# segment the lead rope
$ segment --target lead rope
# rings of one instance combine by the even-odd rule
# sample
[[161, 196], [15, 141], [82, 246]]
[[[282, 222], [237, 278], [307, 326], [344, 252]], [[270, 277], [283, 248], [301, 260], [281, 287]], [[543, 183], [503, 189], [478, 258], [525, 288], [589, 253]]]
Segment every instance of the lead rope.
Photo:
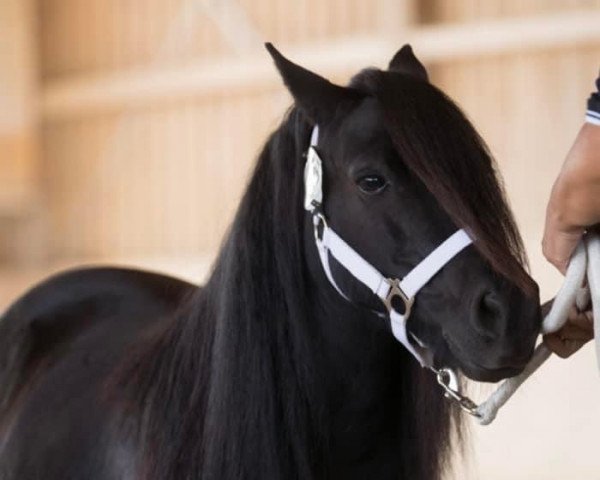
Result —
[[[566, 323], [571, 308], [575, 306], [581, 310], [587, 308], [591, 299], [593, 311], [596, 355], [599, 370], [600, 368], [600, 303], [600, 238], [596, 235], [587, 235], [578, 246], [570, 262], [564, 282], [555, 298], [550, 311], [542, 322], [541, 334], [553, 333], [561, 329]], [[512, 396], [524, 381], [533, 373], [550, 357], [552, 353], [542, 342], [536, 349], [531, 360], [520, 375], [506, 380], [491, 395], [485, 402], [469, 411], [467, 408], [462, 407], [476, 417], [480, 425], [488, 425], [494, 420], [499, 410]], [[581, 287], [587, 278], [587, 287]], [[467, 397], [462, 397], [464, 401], [469, 401]]]

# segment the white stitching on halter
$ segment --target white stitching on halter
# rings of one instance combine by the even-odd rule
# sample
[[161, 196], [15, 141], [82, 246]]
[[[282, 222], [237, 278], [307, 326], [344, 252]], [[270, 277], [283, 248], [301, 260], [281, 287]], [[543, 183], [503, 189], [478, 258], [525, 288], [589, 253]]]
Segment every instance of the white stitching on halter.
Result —
[[[330, 254], [354, 277], [370, 289], [385, 305], [388, 310], [393, 334], [419, 362], [423, 366], [431, 366], [433, 361], [432, 352], [424, 346], [411, 342], [407, 330], [407, 324], [414, 298], [421, 288], [429, 282], [441, 269], [461, 251], [473, 242], [463, 228], [457, 231], [443, 242], [418, 264], [401, 280], [386, 278], [351, 247], [328, 226], [325, 218], [320, 209], [323, 203], [323, 192], [322, 187], [323, 175], [322, 162], [316, 150], [319, 137], [319, 128], [315, 126], [312, 132], [304, 173], [305, 189], [304, 208], [312, 213], [315, 232], [315, 240], [322, 266], [329, 281], [342, 297], [349, 300], [336, 283], [331, 272], [329, 261]], [[392, 304], [393, 297], [398, 297], [404, 302], [404, 313], [399, 313]]]

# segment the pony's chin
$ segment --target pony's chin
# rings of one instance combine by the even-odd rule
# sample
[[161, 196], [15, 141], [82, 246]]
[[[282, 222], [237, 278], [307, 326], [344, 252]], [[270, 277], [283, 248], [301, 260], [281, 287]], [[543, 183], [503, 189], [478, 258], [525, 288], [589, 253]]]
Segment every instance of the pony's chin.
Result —
[[519, 375], [523, 371], [524, 367], [504, 367], [496, 369], [489, 369], [463, 363], [460, 363], [458, 367], [465, 376], [470, 379], [475, 381], [482, 382], [495, 383], [505, 379]]
[[450, 342], [448, 338], [445, 338], [445, 348], [440, 350], [441, 356], [436, 355], [436, 366], [441, 367], [447, 366], [458, 369], [468, 378], [475, 381], [493, 383], [519, 375], [524, 369], [526, 364], [515, 366], [501, 366], [496, 368], [480, 365], [471, 359], [467, 359], [465, 355], [461, 355], [460, 351]]

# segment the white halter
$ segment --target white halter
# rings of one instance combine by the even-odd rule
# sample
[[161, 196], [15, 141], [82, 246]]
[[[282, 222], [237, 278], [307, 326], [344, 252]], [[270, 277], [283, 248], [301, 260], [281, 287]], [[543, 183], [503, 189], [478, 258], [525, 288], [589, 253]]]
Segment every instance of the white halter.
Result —
[[[439, 270], [473, 241], [462, 228], [445, 240], [407, 274], [402, 280], [385, 277], [362, 257], [329, 227], [320, 208], [323, 203], [322, 179], [323, 175], [322, 162], [316, 150], [318, 144], [319, 130], [316, 125], [313, 129], [305, 167], [305, 209], [312, 213], [315, 232], [315, 239], [320, 259], [326, 275], [332, 285], [344, 299], [349, 300], [335, 282], [329, 264], [329, 253], [333, 256], [350, 274], [370, 289], [384, 304], [388, 311], [393, 334], [419, 362], [423, 366], [432, 367], [432, 353], [413, 336], [416, 344], [412, 343], [408, 336], [407, 323], [415, 297], [419, 290], [433, 278]], [[401, 300], [404, 305], [404, 310], [401, 314], [395, 309], [393, 303], [396, 298]]]

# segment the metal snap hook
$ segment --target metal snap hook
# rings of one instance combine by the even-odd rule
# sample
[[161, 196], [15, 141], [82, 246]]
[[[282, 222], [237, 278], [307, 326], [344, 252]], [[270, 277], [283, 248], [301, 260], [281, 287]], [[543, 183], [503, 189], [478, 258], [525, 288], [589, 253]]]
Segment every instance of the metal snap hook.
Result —
[[436, 374], [438, 384], [444, 389], [444, 394], [445, 398], [458, 404], [461, 409], [471, 415], [477, 418], [482, 418], [478, 411], [479, 406], [467, 396], [461, 394], [457, 374], [452, 369], [445, 367], [438, 370], [432, 367], [429, 368]]

